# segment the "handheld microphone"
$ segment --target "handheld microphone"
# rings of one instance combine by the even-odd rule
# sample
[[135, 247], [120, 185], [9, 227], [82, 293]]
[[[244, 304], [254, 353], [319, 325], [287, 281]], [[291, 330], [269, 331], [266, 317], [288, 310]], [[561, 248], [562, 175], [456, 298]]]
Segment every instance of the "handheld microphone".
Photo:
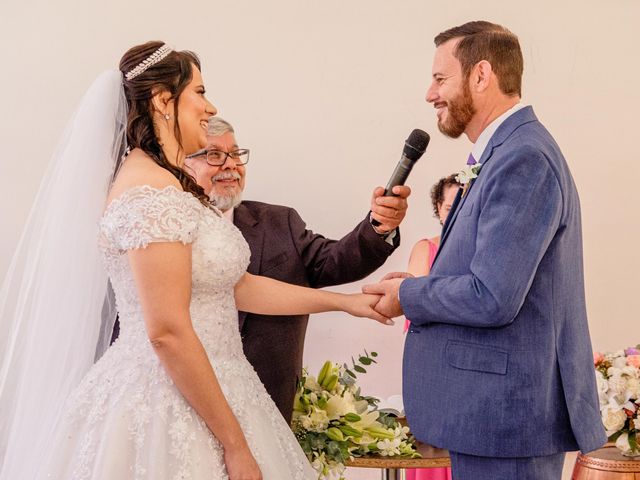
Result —
[[[384, 196], [396, 196], [392, 191], [393, 187], [397, 185], [403, 185], [412, 169], [415, 164], [425, 152], [430, 140], [430, 136], [425, 132], [419, 129], [414, 129], [405, 142], [401, 158], [394, 170], [385, 188]], [[380, 222], [372, 218], [371, 223], [375, 226], [379, 226]]]

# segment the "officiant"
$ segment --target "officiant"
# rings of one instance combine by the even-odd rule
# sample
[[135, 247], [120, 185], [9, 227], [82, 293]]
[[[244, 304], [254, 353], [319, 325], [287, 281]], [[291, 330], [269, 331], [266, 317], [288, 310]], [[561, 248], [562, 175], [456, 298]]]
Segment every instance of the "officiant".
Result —
[[[248, 272], [295, 284], [317, 288], [342, 284], [362, 279], [380, 267], [400, 243], [399, 226], [406, 214], [410, 188], [405, 186], [394, 187], [397, 197], [383, 196], [384, 190], [380, 186], [373, 191], [368, 211], [363, 203], [363, 217], [353, 230], [338, 240], [330, 239], [310, 230], [295, 209], [263, 202], [242, 200], [250, 151], [237, 142], [233, 125], [218, 117], [210, 117], [207, 148], [185, 161], [196, 179], [218, 208], [240, 229], [252, 250]], [[243, 341], [244, 351], [285, 419], [290, 422], [297, 380], [302, 370], [304, 340], [309, 315], [283, 316], [258, 315], [239, 312], [239, 325]], [[381, 223], [378, 227], [371, 224], [372, 218]]]

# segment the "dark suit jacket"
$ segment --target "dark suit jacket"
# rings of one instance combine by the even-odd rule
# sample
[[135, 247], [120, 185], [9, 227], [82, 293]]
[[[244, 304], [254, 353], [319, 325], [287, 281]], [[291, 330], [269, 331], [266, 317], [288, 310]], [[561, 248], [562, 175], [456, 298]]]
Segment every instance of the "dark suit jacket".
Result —
[[[357, 225], [355, 229], [339, 241], [328, 239], [309, 230], [296, 211], [292, 208], [251, 201], [243, 201], [234, 211], [234, 223], [240, 230], [249, 244], [252, 257], [247, 272], [294, 284], [316, 288], [356, 281], [370, 274], [382, 265], [399, 243], [399, 233], [395, 237], [393, 247], [375, 233], [367, 218]], [[301, 373], [304, 341], [309, 315], [287, 316], [271, 316], [251, 314], [240, 312], [239, 319], [245, 354], [286, 420], [290, 421], [297, 379]]]
[[568, 166], [557, 144], [535, 116], [531, 107], [526, 107], [510, 115], [496, 130], [479, 161], [483, 165], [478, 177], [454, 210], [443, 234], [439, 254], [428, 276], [403, 281], [399, 299], [411, 324], [405, 346], [403, 377], [404, 398], [408, 421], [417, 438], [443, 448], [472, 455], [496, 457], [532, 457], [579, 449], [586, 452], [600, 447], [607, 439], [601, 423], [585, 304], [580, 211], [579, 199]]

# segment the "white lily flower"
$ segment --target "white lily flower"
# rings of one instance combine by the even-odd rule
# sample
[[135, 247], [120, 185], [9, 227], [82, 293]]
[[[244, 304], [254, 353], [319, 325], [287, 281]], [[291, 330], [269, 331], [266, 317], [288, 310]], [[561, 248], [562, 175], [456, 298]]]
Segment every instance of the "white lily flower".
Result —
[[375, 423], [379, 417], [379, 412], [375, 411], [371, 411], [359, 415], [362, 419], [356, 422], [351, 422], [351, 425], [355, 428], [363, 430], [369, 427]]

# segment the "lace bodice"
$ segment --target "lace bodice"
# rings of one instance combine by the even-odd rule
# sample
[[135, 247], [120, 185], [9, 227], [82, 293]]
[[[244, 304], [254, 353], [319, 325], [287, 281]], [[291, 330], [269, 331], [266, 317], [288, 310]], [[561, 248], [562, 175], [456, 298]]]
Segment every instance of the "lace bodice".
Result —
[[109, 205], [100, 223], [100, 246], [115, 294], [120, 320], [120, 335], [116, 341], [90, 370], [68, 400], [65, 414], [44, 471], [46, 480], [107, 480], [118, 478], [137, 480], [228, 480], [222, 446], [176, 387], [148, 341], [142, 311], [127, 252], [132, 249], [147, 248], [152, 242], [180, 242], [191, 245], [192, 275], [191, 320], [208, 356], [224, 395], [239, 423], [266, 480], [315, 480], [317, 475], [310, 466], [291, 431], [281, 416], [243, 353], [234, 298], [234, 286], [245, 271], [251, 253], [239, 230], [216, 210], [204, 206], [195, 197], [174, 187], [158, 189], [143, 185], [127, 191]]
[[240, 338], [237, 325], [237, 315], [233, 293], [234, 286], [246, 270], [250, 255], [249, 248], [241, 234], [217, 209], [206, 207], [191, 194], [170, 186], [160, 189], [144, 186], [129, 189], [107, 207], [100, 225], [100, 245], [115, 294], [120, 320], [122, 341], [128, 342], [146, 340], [140, 303], [126, 252], [131, 249], [144, 248], [154, 242], [179, 242], [192, 245], [192, 289], [191, 314], [194, 327], [209, 354], [215, 356], [219, 354], [234, 356], [241, 352]]

